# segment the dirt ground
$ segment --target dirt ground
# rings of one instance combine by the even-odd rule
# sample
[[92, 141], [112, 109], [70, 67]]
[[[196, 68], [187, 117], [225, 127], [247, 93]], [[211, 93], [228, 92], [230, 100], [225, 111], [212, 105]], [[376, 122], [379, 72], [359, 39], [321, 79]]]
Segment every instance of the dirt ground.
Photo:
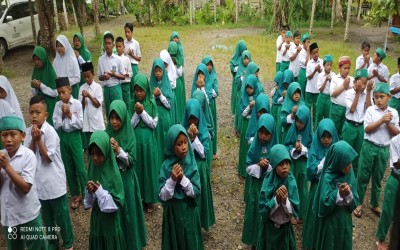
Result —
[[[235, 137], [232, 126], [233, 120], [229, 112], [230, 104], [231, 75], [229, 69], [229, 63], [231, 51], [228, 56], [215, 58], [219, 77], [219, 83], [220, 95], [217, 100], [219, 133], [219, 146], [218, 159], [213, 163], [212, 172], [212, 179], [214, 203], [216, 216], [216, 225], [207, 232], [203, 232], [206, 249], [251, 249], [241, 242], [241, 237], [244, 212], [243, 192], [244, 180], [238, 177], [237, 172], [238, 147], [239, 139]], [[200, 32], [195, 33], [190, 39], [186, 39], [184, 44], [185, 54], [185, 73], [187, 93], [190, 89], [194, 71], [198, 63], [205, 54], [210, 54], [212, 45], [223, 43], [223, 40], [244, 35], [263, 35], [264, 29], [248, 27], [250, 28], [227, 29], [207, 31], [207, 38]], [[23, 112], [27, 114], [28, 101], [31, 95], [29, 85], [33, 66], [31, 59], [33, 47], [29, 46], [11, 50], [4, 59], [6, 69], [12, 70], [16, 75], [10, 80], [19, 98]], [[354, 249], [375, 249], [375, 233], [378, 219], [366, 206], [362, 219], [353, 218], [354, 229], [353, 242]], [[74, 248], [78, 250], [87, 249], [88, 243], [90, 210], [85, 212], [81, 206], [78, 210], [70, 210], [72, 219], [75, 238]], [[148, 246], [144, 249], [160, 249], [161, 239], [162, 209], [159, 205], [157, 210], [152, 214], [145, 214], [147, 229], [147, 236]], [[362, 29], [353, 26], [350, 32], [350, 45], [357, 50], [363, 38], [368, 38], [368, 34], [376, 36], [385, 36], [383, 29]], [[113, 29], [117, 23], [118, 27], [127, 20], [120, 18], [101, 24], [101, 30]], [[145, 57], [140, 65], [142, 72], [149, 72], [152, 58], [156, 56], [155, 52]], [[301, 250], [301, 226], [296, 226], [297, 247]], [[0, 249], [5, 249], [4, 232], [0, 228]], [[272, 82], [268, 80], [265, 84], [266, 94], [270, 92]], [[85, 37], [93, 37], [93, 31], [86, 29]], [[366, 201], [369, 201], [369, 191], [367, 191]], [[361, 29], [364, 33], [360, 34]]]

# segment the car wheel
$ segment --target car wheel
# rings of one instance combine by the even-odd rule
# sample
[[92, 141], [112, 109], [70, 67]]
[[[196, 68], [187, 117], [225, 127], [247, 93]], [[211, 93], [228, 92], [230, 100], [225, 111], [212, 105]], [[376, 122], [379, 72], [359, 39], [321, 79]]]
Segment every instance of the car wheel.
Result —
[[0, 39], [0, 57], [3, 58], [7, 50], [7, 44], [5, 40], [4, 39]]

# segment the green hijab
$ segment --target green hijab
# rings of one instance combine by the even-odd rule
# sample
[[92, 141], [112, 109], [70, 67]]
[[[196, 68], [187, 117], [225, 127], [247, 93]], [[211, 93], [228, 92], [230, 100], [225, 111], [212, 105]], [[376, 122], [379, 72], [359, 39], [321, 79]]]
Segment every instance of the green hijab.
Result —
[[84, 39], [81, 33], [80, 34], [79, 32], [74, 34], [74, 39], [76, 36], [79, 40], [81, 44], [81, 47], [78, 49], [77, 49], [74, 47], [75, 50], [78, 50], [79, 53], [86, 62], [91, 61], [92, 61], [92, 57], [90, 52], [87, 47], [84, 41]]
[[[167, 134], [165, 152], [165, 156], [166, 158], [163, 163], [160, 170], [159, 185], [159, 191], [165, 185], [166, 181], [170, 178], [173, 167], [176, 163], [180, 164], [185, 176], [189, 179], [192, 184], [194, 193], [197, 197], [200, 193], [200, 178], [197, 165], [192, 147], [185, 129], [182, 125], [178, 124], [174, 124], [169, 130]], [[187, 137], [188, 143], [188, 149], [186, 157], [184, 159], [178, 158], [175, 154], [174, 150], [175, 142], [179, 134], [183, 134]], [[173, 198], [181, 200], [186, 198], [186, 194], [183, 190], [181, 185], [176, 185], [175, 188]]]
[[205, 76], [205, 90], [209, 101], [210, 100], [212, 99], [212, 84], [210, 76], [208, 72], [207, 67], [204, 63], [200, 63], [197, 67], [196, 70], [192, 84], [192, 86], [191, 93], [192, 93], [197, 90], [196, 81], [197, 83], [199, 71], [200, 72], [202, 72]]
[[286, 83], [291, 84], [293, 82], [294, 78], [293, 72], [292, 70], [286, 69], [283, 73], [283, 83]]
[[242, 61], [241, 58], [243, 51], [247, 50], [247, 46], [244, 40], [240, 40], [237, 44], [236, 47], [235, 52], [230, 62], [231, 65], [234, 66], [234, 67], [239, 65], [240, 61]]
[[276, 194], [276, 190], [280, 187], [284, 185], [288, 192], [288, 198], [291, 203], [293, 210], [293, 214], [296, 219], [299, 209], [299, 198], [296, 181], [292, 173], [290, 171], [285, 179], [281, 177], [276, 174], [276, 168], [282, 161], [287, 160], [291, 161], [289, 153], [287, 149], [284, 145], [280, 144], [276, 144], [271, 148], [269, 158], [270, 164], [273, 169], [264, 179], [260, 194], [259, 206], [261, 215], [264, 215], [269, 217], [270, 211], [275, 205], [274, 198]]
[[[250, 75], [256, 75], [254, 74], [260, 70], [260, 69], [256, 63], [252, 61], [247, 65], [246, 72], [244, 79], [245, 79]], [[264, 88], [261, 82], [257, 76], [257, 82], [258, 88], [260, 92], [264, 92]], [[243, 88], [243, 85], [242, 86]]]
[[153, 118], [158, 116], [158, 112], [157, 108], [152, 92], [150, 91], [150, 87], [149, 82], [147, 78], [143, 73], [140, 73], [135, 76], [134, 81], [134, 87], [138, 86], [146, 93], [145, 98], [141, 101], [139, 101], [134, 93], [134, 89], [130, 90], [133, 92], [132, 106], [134, 106], [137, 102], [141, 103], [144, 107], [144, 110]]
[[[256, 99], [255, 104], [252, 110], [251, 116], [246, 133], [246, 141], [249, 141], [251, 137], [255, 137], [258, 130], [257, 129], [257, 125], [259, 122], [260, 116], [259, 118], [257, 113], [264, 109], [266, 110], [269, 115], [270, 111], [270, 107], [269, 100], [268, 96], [264, 93], [260, 93], [258, 97]], [[275, 119], [274, 122], [275, 124]]]
[[[100, 56], [104, 54], [105, 53], [104, 44], [104, 36], [109, 33], [112, 33], [109, 31], [105, 31], [103, 34], [101, 43]], [[115, 43], [115, 38], [114, 40], [114, 46], [112, 50], [113, 55], [114, 54], [117, 54]]]
[[326, 118], [321, 120], [313, 137], [312, 143], [310, 148], [308, 152], [307, 167], [307, 177], [309, 181], [312, 181], [314, 178], [319, 179], [319, 175], [316, 175], [317, 166], [318, 166], [320, 162], [325, 156], [327, 152], [330, 147], [324, 147], [321, 142], [321, 137], [326, 130], [332, 137], [332, 141], [331, 146], [339, 140], [336, 128], [334, 123], [330, 118]]
[[312, 140], [313, 135], [312, 128], [310, 112], [309, 108], [305, 105], [300, 105], [296, 113], [296, 118], [298, 118], [301, 122], [305, 124], [305, 125], [304, 129], [300, 131], [298, 130], [295, 122], [293, 122], [290, 128], [286, 137], [285, 143], [288, 147], [290, 152], [293, 149], [296, 142], [299, 136], [301, 135], [301, 142], [305, 147], [310, 148]]
[[353, 169], [346, 175], [342, 173], [342, 169], [352, 162], [357, 156], [357, 154], [353, 148], [345, 141], [339, 141], [331, 146], [328, 151], [325, 160], [319, 183], [316, 192], [313, 204], [313, 210], [319, 217], [323, 217], [331, 215], [335, 208], [336, 204], [336, 198], [338, 194], [338, 185], [345, 183], [351, 185], [351, 190], [353, 194], [353, 200], [352, 204], [349, 208], [350, 212], [351, 213], [359, 203], [358, 196], [357, 187], [354, 174]]
[[[258, 82], [258, 78], [254, 75], [249, 75], [244, 81], [244, 82], [241, 95], [240, 106], [240, 112], [242, 113], [247, 106], [248, 106], [250, 101], [255, 100], [256, 100], [259, 94], [260, 94]], [[254, 90], [253, 95], [249, 96], [246, 90], [247, 87], [251, 87]]]
[[183, 48], [180, 37], [177, 31], [173, 31], [170, 37], [170, 42], [174, 42], [173, 39], [175, 37], [177, 37], [179, 39], [177, 44], [178, 46], [179, 54], [181, 58], [180, 57], [181, 63], [181, 65], [179, 67], [184, 65], [184, 55]]
[[[43, 65], [40, 69], [35, 66], [33, 70], [32, 76], [31, 80], [39, 80], [47, 86], [51, 88], [52, 89], [56, 89], [56, 85], [55, 80], [56, 82], [57, 77], [56, 73], [50, 60], [45, 49], [40, 46], [38, 46], [34, 49], [32, 57], [36, 56], [39, 58]], [[31, 83], [31, 87], [33, 88], [33, 86]]]
[[301, 89], [300, 84], [296, 82], [292, 82], [289, 86], [287, 90], [286, 96], [282, 105], [281, 113], [280, 116], [281, 120], [284, 119], [286, 119], [287, 116], [292, 113], [292, 109], [295, 105], [299, 106], [301, 105], [305, 105], [305, 103], [302, 96], [301, 95], [300, 98], [298, 102], [294, 102], [292, 99], [293, 94], [298, 90], [299, 92], [300, 90], [300, 96], [301, 94]]
[[209, 71], [210, 82], [212, 83], [212, 87], [217, 94], [218, 96], [218, 76], [216, 72], [215, 65], [213, 61], [211, 56], [208, 55], [203, 58], [202, 63], [206, 65], [211, 62], [212, 64], [212, 69], [210, 73]]
[[122, 180], [115, 156], [111, 146], [110, 139], [106, 132], [98, 130], [92, 133], [89, 144], [89, 152], [93, 144], [97, 145], [102, 152], [105, 158], [105, 160], [101, 166], [95, 166], [89, 154], [88, 161], [88, 180], [92, 180], [94, 182], [99, 181], [103, 188], [109, 192], [113, 198], [114, 202], [119, 206], [117, 207], [123, 207], [125, 199], [124, 189]]
[[240, 62], [239, 61], [238, 69], [236, 73], [236, 78], [240, 78], [244, 73], [246, 71], [248, 64], [246, 67], [243, 63], [243, 60], [247, 57], [249, 60], [249, 64], [252, 60], [251, 59], [251, 55], [249, 51], [248, 50], [244, 50], [246, 51], [243, 51]]
[[[170, 83], [167, 72], [166, 71], [163, 60], [160, 58], [156, 58], [153, 62], [152, 69], [150, 75], [150, 86], [152, 91], [155, 87], [159, 87], [163, 95], [170, 101], [171, 101], [172, 95], [172, 91]], [[162, 80], [158, 81], [155, 76], [154, 71], [156, 67], [158, 67], [163, 70]]]
[[272, 98], [273, 105], [274, 104], [278, 104], [278, 100], [281, 96], [282, 98], [282, 93], [285, 89], [283, 82], [284, 76], [282, 71], [278, 71], [275, 76], [274, 80], [276, 84], [277, 88]]
[[196, 90], [192, 93], [191, 97], [198, 100], [198, 102], [199, 102], [205, 118], [207, 126], [209, 132], [212, 137], [214, 136], [214, 131], [213, 133], [214, 127], [213, 123], [214, 124], [210, 106], [207, 101], [205, 95], [202, 91], [198, 90]]
[[175, 58], [176, 62], [178, 68], [182, 66], [183, 66], [183, 56], [180, 51], [179, 48], [178, 44], [175, 42], [171, 41], [168, 46], [168, 53], [170, 54], [171, 58]]
[[[106, 131], [109, 136], [114, 138], [118, 143], [121, 148], [129, 155], [129, 167], [133, 167], [135, 163], [136, 157], [136, 138], [132, 127], [130, 123], [130, 115], [125, 103], [121, 100], [114, 100], [110, 105], [108, 116], [108, 122], [107, 126]], [[122, 127], [118, 131], [114, 131], [111, 126], [109, 120], [110, 122], [110, 116], [113, 111], [117, 114], [121, 121]], [[118, 164], [119, 163], [119, 159], [117, 159]]]

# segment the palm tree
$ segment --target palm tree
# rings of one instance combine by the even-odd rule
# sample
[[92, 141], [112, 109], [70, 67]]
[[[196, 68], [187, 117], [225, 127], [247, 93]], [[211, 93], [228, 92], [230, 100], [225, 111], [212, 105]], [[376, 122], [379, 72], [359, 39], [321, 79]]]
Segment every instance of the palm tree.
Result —
[[93, 6], [94, 18], [93, 23], [94, 21], [95, 35], [97, 38], [100, 34], [99, 21], [99, 0], [93, 0]]
[[351, 10], [352, 0], [348, 0], [347, 10], [346, 23], [344, 38], [344, 41], [348, 42], [348, 32], [349, 26], [351, 15]]
[[315, 10], [316, 6], [316, 0], [313, 0], [312, 5], [312, 10], [311, 14], [310, 23], [309, 33], [311, 36], [312, 32], [314, 19]]

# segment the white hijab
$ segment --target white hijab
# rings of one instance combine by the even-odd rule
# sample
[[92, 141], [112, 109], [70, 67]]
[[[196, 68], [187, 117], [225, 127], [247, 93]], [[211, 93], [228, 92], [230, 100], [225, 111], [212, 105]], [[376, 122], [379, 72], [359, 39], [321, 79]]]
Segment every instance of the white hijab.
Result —
[[177, 78], [176, 68], [172, 60], [170, 55], [167, 50], [162, 50], [160, 53], [160, 57], [163, 61], [163, 62], [168, 64], [167, 71], [170, 82], [172, 89], [175, 89], [176, 85], [176, 80], [178, 77]]
[[[0, 76], [0, 87], [7, 93], [7, 97], [3, 100], [6, 101], [9, 105], [11, 110], [7, 111], [5, 110], [1, 110], [4, 112], [0, 112], [3, 115], [9, 115], [10, 111], [15, 115], [19, 117], [24, 121], [24, 119], [20, 106], [19, 102], [15, 93], [9, 81], [5, 76], [1, 75]], [[2, 106], [1, 104], [2, 109], [6, 109], [3, 102]]]
[[62, 44], [65, 49], [65, 53], [62, 57], [57, 51], [55, 58], [53, 62], [53, 66], [58, 77], [68, 77], [71, 85], [72, 86], [79, 82], [81, 74], [77, 58], [72, 47], [69, 42], [66, 36], [62, 35], [59, 35], [56, 40], [57, 41]]

